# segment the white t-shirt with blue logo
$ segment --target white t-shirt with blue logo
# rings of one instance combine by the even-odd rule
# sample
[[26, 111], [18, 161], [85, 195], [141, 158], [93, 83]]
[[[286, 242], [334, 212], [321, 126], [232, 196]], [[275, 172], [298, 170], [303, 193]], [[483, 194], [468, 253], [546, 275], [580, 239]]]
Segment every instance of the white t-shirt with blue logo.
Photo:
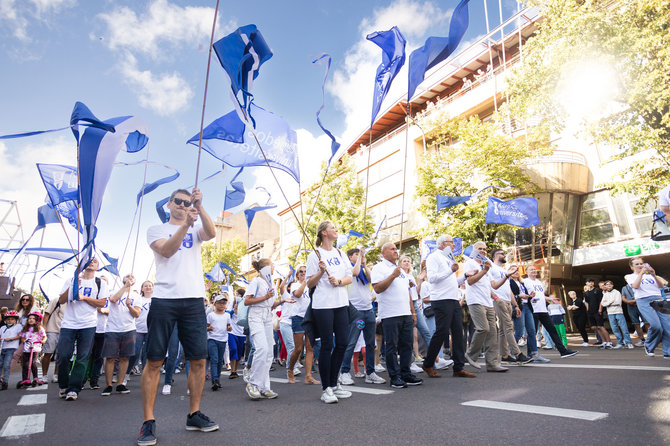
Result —
[[[469, 305], [480, 305], [488, 307], [493, 307], [493, 301], [491, 297], [492, 288], [490, 275], [487, 273], [471, 286], [466, 280], [466, 288], [465, 292], [466, 298], [466, 303]], [[483, 270], [482, 265], [472, 259], [468, 259], [464, 266], [464, 270], [467, 275], [473, 275], [478, 273]]]
[[639, 288], [633, 288], [632, 284], [634, 283], [638, 276], [638, 274], [632, 273], [625, 276], [626, 282], [630, 284], [633, 289], [635, 299], [650, 297], [661, 297], [661, 291], [656, 281], [652, 275], [644, 273]]
[[[508, 279], [505, 279], [502, 285], [497, 289], [493, 289], [493, 293], [504, 301], [511, 302], [511, 298], [512, 294], [510, 284]], [[496, 264], [492, 264], [488, 274], [489, 277], [492, 282], [495, 281], [497, 282], [503, 278], [505, 278], [507, 274], [506, 270], [502, 267]]]
[[137, 333], [148, 333], [147, 317], [150, 309], [151, 303], [151, 298], [139, 295], [134, 299], [134, 305], [140, 307], [140, 314], [135, 320], [136, 329]]
[[135, 319], [130, 312], [126, 302], [129, 298], [132, 306], [139, 306], [136, 301], [140, 295], [135, 291], [131, 291], [129, 296], [129, 294], [125, 292], [117, 302], [108, 301], [109, 307], [109, 316], [107, 320], [106, 332], [115, 333], [125, 333], [136, 329]]
[[[344, 307], [349, 305], [347, 289], [345, 286], [334, 286], [330, 284], [328, 276], [325, 272], [318, 283], [312, 297], [312, 309], [328, 309]], [[319, 247], [318, 250], [322, 260], [326, 265], [328, 273], [336, 279], [343, 279], [352, 274], [352, 270], [351, 263], [344, 253], [335, 248], [328, 250]], [[306, 265], [306, 280], [319, 273], [319, 258], [315, 252], [311, 252], [308, 257]]]
[[[82, 329], [96, 327], [98, 323], [97, 312], [97, 308], [92, 306], [85, 302], [78, 300], [73, 300], [71, 295], [73, 279], [69, 279], [61, 293], [69, 289], [68, 303], [65, 307], [61, 328], [74, 329]], [[79, 286], [79, 293], [87, 297], [98, 299], [106, 299], [110, 295], [107, 284], [105, 280], [100, 280], [100, 291], [94, 278], [89, 279], [81, 279]]]
[[[201, 240], [199, 234], [202, 225], [195, 225], [189, 228], [183, 239], [180, 247], [174, 255], [168, 258], [162, 256], [154, 251], [156, 269], [153, 298], [160, 299], [172, 299], [202, 297], [206, 297], [201, 257]], [[147, 241], [149, 245], [160, 239], [167, 239], [177, 232], [182, 225], [165, 224], [149, 227], [147, 234]]]
[[522, 281], [527, 290], [530, 295], [534, 290], [535, 294], [530, 300], [534, 313], [548, 313], [546, 302], [545, 291], [545, 287], [543, 282], [537, 279], [526, 278]]
[[[377, 299], [379, 307], [379, 317], [383, 319], [400, 316], [407, 316], [413, 314], [410, 306], [410, 300], [409, 279], [408, 275], [401, 270], [400, 275], [394, 279], [386, 290], [377, 294]], [[397, 265], [385, 259], [374, 266], [371, 272], [371, 281], [373, 285], [383, 281], [389, 277], [397, 266]]]

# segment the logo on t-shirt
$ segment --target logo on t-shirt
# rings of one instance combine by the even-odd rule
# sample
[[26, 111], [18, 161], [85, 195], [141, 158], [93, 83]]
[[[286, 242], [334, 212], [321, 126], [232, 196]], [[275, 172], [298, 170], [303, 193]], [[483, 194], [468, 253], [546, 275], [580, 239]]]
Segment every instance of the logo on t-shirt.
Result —
[[338, 266], [340, 265], [340, 261], [339, 257], [334, 257], [327, 259], [328, 266]]
[[187, 233], [184, 238], [182, 242], [182, 246], [186, 248], [189, 248], [193, 247], [193, 237], [192, 233]]
[[91, 297], [92, 289], [91, 287], [84, 287], [82, 293], [83, 295], [87, 297]]
[[641, 284], [657, 285], [656, 281], [652, 278], [644, 278], [641, 280]]

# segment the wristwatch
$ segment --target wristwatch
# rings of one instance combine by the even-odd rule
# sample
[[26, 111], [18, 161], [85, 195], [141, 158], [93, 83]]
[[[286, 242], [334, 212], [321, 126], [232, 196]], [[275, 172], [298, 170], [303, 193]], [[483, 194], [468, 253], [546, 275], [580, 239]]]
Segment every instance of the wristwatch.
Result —
[[342, 284], [342, 283], [341, 279], [338, 279], [338, 286], [341, 286]]

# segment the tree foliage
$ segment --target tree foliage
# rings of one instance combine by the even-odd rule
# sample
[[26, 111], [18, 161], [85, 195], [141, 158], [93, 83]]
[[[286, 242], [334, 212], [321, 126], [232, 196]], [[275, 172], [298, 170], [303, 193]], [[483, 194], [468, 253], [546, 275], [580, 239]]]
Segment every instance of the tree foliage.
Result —
[[[630, 162], [626, 168], [614, 173], [612, 181], [600, 186], [610, 187], [616, 192], [631, 192], [640, 197], [640, 207], [655, 197], [658, 191], [670, 182], [670, 3], [666, 0], [634, 0], [613, 2], [609, 0], [530, 0], [529, 5], [540, 7], [544, 19], [539, 25], [539, 32], [523, 46], [523, 63], [517, 66], [509, 82], [510, 105], [515, 116], [528, 119], [539, 118], [540, 124], [556, 132], [563, 131], [571, 125], [570, 116], [583, 107], [592, 107], [598, 104], [588, 104], [586, 96], [580, 105], [566, 104], [560, 92], [566, 86], [578, 87], [584, 78], [570, 76], [584, 67], [595, 67], [603, 76], [594, 83], [605, 82], [607, 72], [616, 80], [605, 104], [575, 124], [583, 136], [618, 149], [612, 160], [625, 158]], [[589, 85], [580, 85], [588, 90]]]
[[[205, 272], [209, 272], [217, 262], [222, 262], [231, 267], [234, 271], [238, 272], [241, 258], [246, 254], [246, 243], [238, 237], [234, 239], [222, 241], [219, 246], [214, 242], [207, 242], [202, 244], [201, 251], [203, 270]], [[213, 282], [204, 277], [206, 288], [213, 293], [219, 292], [221, 288], [221, 284]], [[230, 284], [235, 280], [233, 275], [228, 270], [222, 269]]]

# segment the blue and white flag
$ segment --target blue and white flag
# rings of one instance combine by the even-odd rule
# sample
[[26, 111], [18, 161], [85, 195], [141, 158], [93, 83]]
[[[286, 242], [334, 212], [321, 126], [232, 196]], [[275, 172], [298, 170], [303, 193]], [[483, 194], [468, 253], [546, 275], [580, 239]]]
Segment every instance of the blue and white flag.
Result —
[[364, 237], [364, 234], [354, 230], [349, 230], [348, 232], [341, 234], [338, 235], [336, 246], [338, 248], [347, 244], [351, 236], [352, 237]]
[[466, 202], [470, 200], [472, 196], [457, 196], [459, 197], [445, 196], [440, 194], [436, 194], [436, 205], [438, 214], [441, 209], [442, 209], [458, 205]]
[[454, 245], [453, 251], [453, 255], [458, 255], [462, 253], [463, 247], [463, 241], [462, 237], [453, 237]]
[[0, 252], [13, 253], [17, 253], [20, 251], [24, 254], [29, 255], [33, 255], [48, 258], [50, 259], [63, 261], [68, 259], [72, 260], [73, 256], [73, 252], [72, 249], [60, 248], [55, 248], [37, 247], [35, 248], [26, 248], [22, 250], [19, 248], [4, 249], [0, 249]]
[[83, 226], [81, 222], [82, 220], [80, 217], [79, 208], [75, 202], [70, 200], [59, 203], [54, 207], [61, 216], [62, 218], [66, 219], [69, 224], [76, 230], [83, 234], [84, 230]]
[[[245, 125], [240, 119], [237, 113], [233, 111], [214, 121], [203, 130], [202, 148], [216, 158], [233, 167], [239, 168], [266, 165], [265, 159], [254, 138], [254, 129]], [[298, 182], [300, 181], [296, 132], [290, 128], [287, 122], [276, 115], [252, 104], [252, 108], [256, 124], [255, 135], [261, 145], [271, 167], [282, 170], [290, 175]], [[199, 133], [186, 142], [193, 145], [198, 146], [199, 140]]]
[[321, 60], [326, 59], [326, 69], [322, 85], [322, 103], [316, 114], [317, 118], [317, 123], [322, 130], [331, 140], [331, 155], [328, 161], [329, 166], [333, 158], [339, 149], [340, 145], [330, 131], [324, 127], [320, 119], [320, 112], [324, 109], [325, 105], [325, 86], [328, 76], [331, 64], [331, 59], [330, 55], [324, 53], [312, 62], [315, 63], [320, 63]]
[[102, 254], [108, 264], [102, 267], [101, 269], [107, 271], [116, 276], [119, 276], [118, 265], [118, 258], [114, 258], [112, 257], [107, 253], [103, 251], [101, 251]]
[[231, 180], [230, 184], [232, 189], [226, 188], [223, 211], [234, 208], [240, 205], [244, 202], [246, 194], [244, 187], [243, 181], [235, 181], [242, 172], [244, 168], [240, 168], [240, 169]]
[[373, 96], [372, 116], [370, 126], [374, 124], [375, 119], [379, 112], [383, 101], [389, 90], [393, 80], [404, 64], [405, 60], [405, 52], [406, 40], [400, 32], [398, 28], [395, 26], [387, 31], [375, 32], [366, 36], [367, 39], [379, 46], [382, 50], [382, 62], [378, 67], [376, 72]]
[[180, 173], [174, 169], [172, 170], [176, 171], [171, 175], [161, 178], [150, 183], [144, 184], [137, 194], [137, 205], [139, 205], [142, 196], [147, 194], [153, 191], [162, 185], [173, 181], [180, 177]]
[[276, 205], [267, 205], [265, 206], [256, 206], [245, 210], [244, 213], [248, 228], [249, 229], [255, 216], [257, 212], [275, 208], [278, 206]]
[[461, 0], [455, 9], [450, 20], [449, 34], [447, 38], [443, 37], [429, 37], [426, 41], [423, 47], [417, 49], [412, 52], [409, 57], [408, 90], [408, 101], [411, 99], [419, 84], [424, 80], [425, 72], [444, 60], [455, 51], [468, 27], [469, 21], [468, 4], [470, 0]]
[[437, 245], [435, 240], [423, 240], [422, 242], [420, 252], [421, 250], [421, 262], [425, 261], [429, 255], [437, 249]]
[[52, 207], [47, 204], [39, 207], [37, 211], [37, 219], [38, 223], [35, 229], [36, 230], [44, 228], [47, 224], [56, 223], [60, 222], [57, 211]]
[[538, 202], [536, 198], [532, 197], [521, 197], [505, 201], [489, 196], [486, 217], [486, 223], [510, 224], [515, 226], [527, 228], [532, 226], [539, 225], [540, 221], [538, 211]]
[[209, 272], [205, 273], [206, 278], [215, 283], [220, 283], [226, 281], [227, 284], [227, 279], [218, 261]]
[[47, 164], [37, 163], [36, 165], [45, 187], [51, 204], [56, 205], [62, 202], [71, 200], [78, 204], [79, 201], [79, 195], [77, 173], [76, 167], [56, 164]]

